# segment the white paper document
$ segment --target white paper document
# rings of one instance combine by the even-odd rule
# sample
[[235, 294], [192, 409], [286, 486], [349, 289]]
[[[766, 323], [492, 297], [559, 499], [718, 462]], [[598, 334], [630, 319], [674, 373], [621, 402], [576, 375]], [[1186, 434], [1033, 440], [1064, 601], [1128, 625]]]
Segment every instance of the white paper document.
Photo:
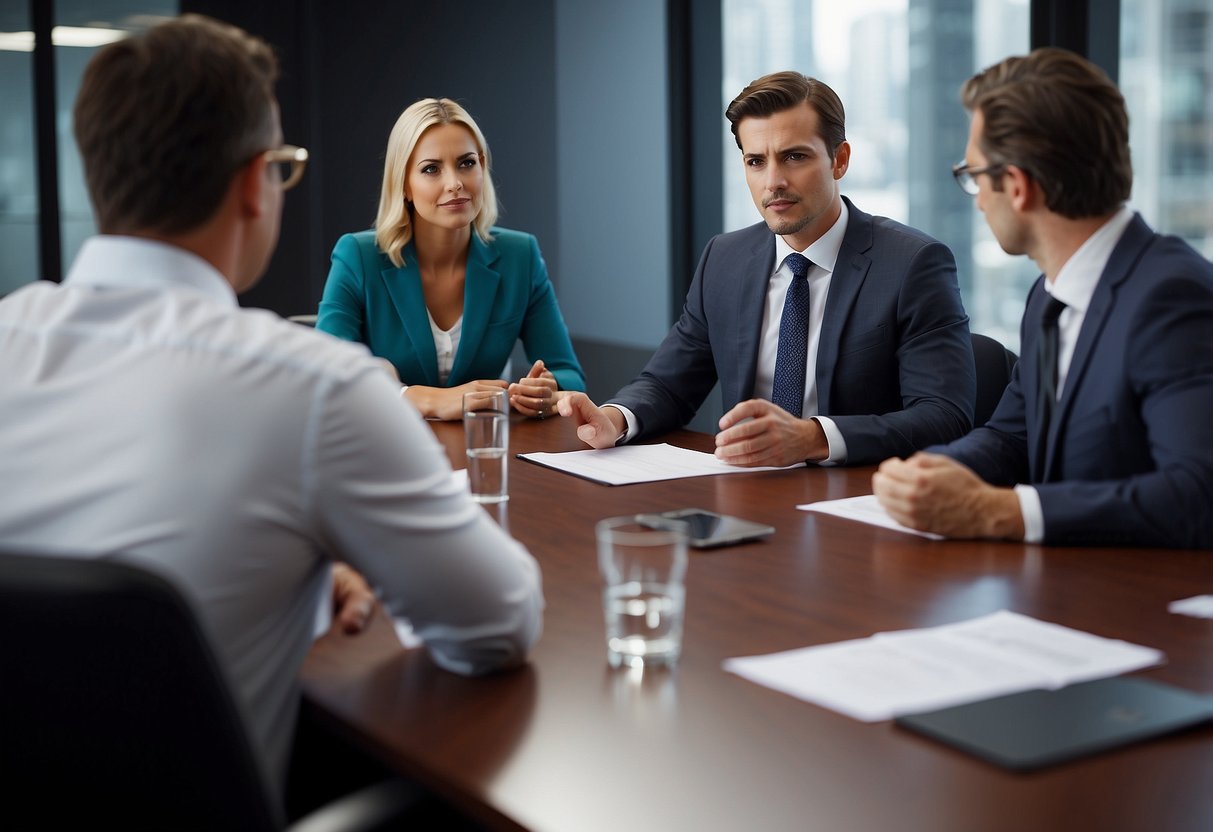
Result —
[[1200, 618], [1213, 619], [1213, 595], [1202, 595], [1171, 602], [1168, 606], [1168, 611], [1173, 613], [1186, 615]]
[[[710, 475], [749, 473], [784, 469], [769, 467], [741, 467], [729, 465], [719, 460], [714, 455], [661, 443], [649, 445], [627, 445], [608, 448], [555, 453], [539, 452], [519, 455], [523, 458], [542, 465], [609, 485], [620, 485]], [[789, 467], [803, 467], [803, 462]]]
[[1004, 610], [979, 618], [938, 627], [881, 633], [866, 638], [760, 656], [727, 659], [723, 668], [749, 680], [864, 721], [872, 722], [1027, 690], [1060, 688], [1069, 684], [1117, 675], [1161, 663], [1164, 657], [1159, 650], [1097, 636]]
[[945, 540], [943, 535], [913, 529], [900, 524], [891, 517], [880, 504], [875, 495], [860, 496], [798, 505], [797, 509], [829, 514], [935, 540]]

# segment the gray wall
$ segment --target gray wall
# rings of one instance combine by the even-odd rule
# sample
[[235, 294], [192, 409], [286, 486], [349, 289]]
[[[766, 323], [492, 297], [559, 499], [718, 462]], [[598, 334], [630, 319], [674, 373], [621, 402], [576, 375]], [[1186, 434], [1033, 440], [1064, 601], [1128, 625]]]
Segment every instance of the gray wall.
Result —
[[652, 349], [668, 331], [670, 320], [667, 286], [670, 257], [668, 130], [665, 52], [665, 21], [663, 4], [640, 0], [590, 4], [577, 0], [556, 0], [557, 189], [562, 309], [573, 332], [582, 339]]

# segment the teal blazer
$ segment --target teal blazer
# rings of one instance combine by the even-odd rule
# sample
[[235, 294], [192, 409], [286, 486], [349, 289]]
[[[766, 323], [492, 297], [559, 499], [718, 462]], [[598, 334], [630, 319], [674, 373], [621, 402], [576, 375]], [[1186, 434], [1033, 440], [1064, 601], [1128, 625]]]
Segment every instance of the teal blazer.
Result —
[[[585, 377], [575, 355], [535, 236], [496, 227], [488, 244], [473, 233], [468, 256], [461, 337], [446, 386], [453, 387], [473, 380], [500, 378], [516, 342], [521, 338], [529, 362], [542, 359], [563, 390], [585, 391]], [[402, 251], [405, 266], [397, 268], [377, 246], [371, 230], [341, 236], [332, 252], [332, 264], [318, 311], [317, 329], [347, 340], [365, 343], [372, 353], [393, 363], [403, 383], [439, 386], [436, 351], [424, 300], [415, 250], [411, 240]], [[519, 368], [517, 374], [520, 378], [528, 368]]]

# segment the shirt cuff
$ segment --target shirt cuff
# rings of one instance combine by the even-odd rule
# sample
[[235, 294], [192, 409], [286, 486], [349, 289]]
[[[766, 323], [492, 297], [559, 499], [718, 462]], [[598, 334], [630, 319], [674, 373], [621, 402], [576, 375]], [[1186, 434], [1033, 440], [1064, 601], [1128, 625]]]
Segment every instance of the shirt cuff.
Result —
[[811, 417], [818, 422], [822, 429], [828, 445], [828, 455], [824, 460], [816, 461], [817, 465], [829, 466], [846, 464], [847, 458], [847, 448], [845, 440], [835, 423], [831, 418], [823, 416]]
[[1044, 527], [1043, 512], [1039, 493], [1034, 487], [1020, 484], [1014, 487], [1019, 502], [1024, 528], [1024, 543], [1042, 543], [1044, 535]]
[[618, 404], [610, 403], [602, 405], [605, 407], [611, 407], [617, 410], [625, 417], [626, 428], [623, 434], [616, 440], [615, 444], [620, 445], [624, 444], [632, 440], [637, 434], [639, 429], [637, 418], [632, 411], [626, 407]]

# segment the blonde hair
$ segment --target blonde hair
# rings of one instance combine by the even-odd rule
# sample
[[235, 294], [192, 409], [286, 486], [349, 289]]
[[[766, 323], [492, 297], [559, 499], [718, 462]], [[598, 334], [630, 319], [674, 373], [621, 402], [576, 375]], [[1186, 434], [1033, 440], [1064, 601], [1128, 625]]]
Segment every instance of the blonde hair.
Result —
[[405, 197], [404, 189], [408, 163], [417, 144], [426, 130], [437, 124], [459, 124], [471, 131], [483, 160], [484, 174], [479, 211], [472, 225], [476, 233], [485, 243], [491, 239], [490, 230], [498, 218], [499, 208], [490, 170], [490, 156], [486, 140], [473, 119], [460, 105], [449, 99], [426, 98], [413, 103], [400, 115], [391, 132], [387, 148], [378, 214], [375, 223], [377, 245], [399, 269], [404, 263], [402, 250], [412, 237], [411, 209]]

